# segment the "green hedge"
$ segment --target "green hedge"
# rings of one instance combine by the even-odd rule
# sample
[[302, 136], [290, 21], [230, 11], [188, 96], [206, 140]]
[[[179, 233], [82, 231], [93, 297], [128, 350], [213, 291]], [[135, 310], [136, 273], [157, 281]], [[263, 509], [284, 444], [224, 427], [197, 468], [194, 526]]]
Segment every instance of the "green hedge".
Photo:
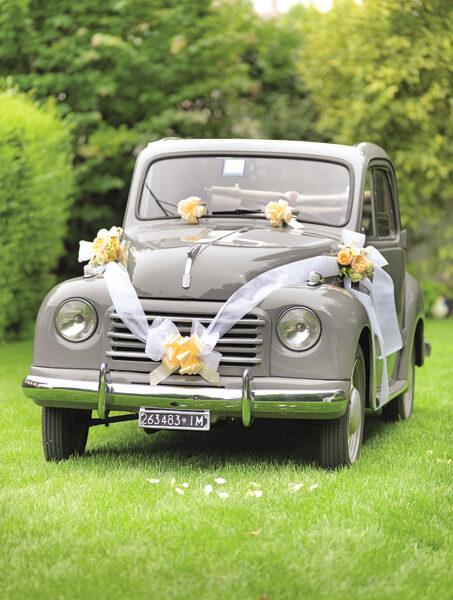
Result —
[[37, 310], [43, 297], [55, 282], [55, 277], [52, 273], [63, 250], [62, 239], [66, 232], [66, 224], [74, 183], [69, 134], [57, 115], [53, 105], [38, 106], [29, 96], [10, 91], [0, 94], [0, 326], [0, 339], [18, 337], [31, 333]]

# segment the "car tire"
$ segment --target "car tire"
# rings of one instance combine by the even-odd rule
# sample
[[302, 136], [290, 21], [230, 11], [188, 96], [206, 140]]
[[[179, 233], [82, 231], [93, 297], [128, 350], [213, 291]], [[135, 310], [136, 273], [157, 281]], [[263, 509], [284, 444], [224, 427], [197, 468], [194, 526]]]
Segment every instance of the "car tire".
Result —
[[91, 411], [87, 410], [47, 407], [43, 407], [42, 412], [42, 434], [44, 454], [46, 461], [60, 461], [68, 458], [74, 455], [82, 455], [85, 450], [91, 416]]
[[397, 422], [399, 419], [404, 420], [410, 418], [413, 412], [414, 397], [415, 379], [415, 346], [411, 355], [410, 368], [408, 374], [410, 380], [407, 390], [383, 406], [382, 413], [384, 421], [389, 422]]
[[320, 421], [320, 463], [323, 468], [332, 469], [352, 465], [359, 458], [363, 435], [365, 409], [366, 377], [365, 362], [362, 349], [359, 345], [354, 358], [351, 376], [351, 382], [349, 399], [347, 409], [344, 415], [337, 419]]

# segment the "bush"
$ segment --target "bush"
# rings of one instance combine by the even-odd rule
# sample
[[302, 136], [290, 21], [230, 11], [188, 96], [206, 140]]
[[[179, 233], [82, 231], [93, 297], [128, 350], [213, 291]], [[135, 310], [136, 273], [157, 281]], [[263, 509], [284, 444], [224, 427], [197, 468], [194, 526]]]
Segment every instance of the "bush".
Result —
[[52, 272], [63, 249], [62, 239], [65, 233], [71, 196], [73, 192], [73, 175], [69, 135], [56, 113], [54, 105], [48, 103], [40, 108], [29, 96], [10, 92], [0, 94], [0, 243], [1, 250], [0, 273], [0, 338], [20, 337], [31, 332], [37, 309], [44, 295], [55, 282], [55, 277]]

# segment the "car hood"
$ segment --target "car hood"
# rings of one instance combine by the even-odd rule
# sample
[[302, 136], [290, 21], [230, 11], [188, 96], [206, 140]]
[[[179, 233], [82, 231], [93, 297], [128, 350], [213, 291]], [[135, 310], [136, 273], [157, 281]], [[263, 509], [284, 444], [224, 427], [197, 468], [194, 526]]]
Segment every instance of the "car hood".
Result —
[[[227, 223], [215, 219], [191, 226], [176, 220], [143, 225], [124, 233], [130, 243], [128, 268], [132, 282], [140, 297], [194, 299], [225, 301], [241, 286], [263, 272], [302, 259], [330, 253], [339, 238], [327, 236], [307, 227], [293, 228], [288, 226], [273, 228], [265, 220], [249, 219]], [[190, 287], [182, 288], [183, 276], [187, 263], [188, 251], [196, 245], [200, 248], [192, 263]]]

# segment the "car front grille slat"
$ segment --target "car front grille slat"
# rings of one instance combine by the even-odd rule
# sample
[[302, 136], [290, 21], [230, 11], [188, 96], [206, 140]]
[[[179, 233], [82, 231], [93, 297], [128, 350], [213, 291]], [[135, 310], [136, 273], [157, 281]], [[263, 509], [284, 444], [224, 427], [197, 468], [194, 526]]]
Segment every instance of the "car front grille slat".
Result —
[[[265, 320], [250, 313], [234, 325], [216, 345], [215, 350], [223, 354], [218, 368], [227, 367], [253, 367], [261, 364], [264, 341], [264, 332]], [[145, 353], [145, 344], [133, 335], [117, 314], [113, 312], [109, 315], [110, 327], [107, 334], [108, 342], [106, 354], [116, 368], [121, 364], [125, 366], [132, 363], [144, 365], [149, 362], [150, 368], [153, 363]], [[214, 315], [158, 314], [145, 311], [148, 323], [158, 318], [168, 319], [174, 322], [183, 337], [191, 334], [192, 321], [196, 319], [206, 327], [213, 321]]]
[[[239, 334], [244, 335], [248, 335], [253, 333], [256, 329], [256, 325], [243, 326], [241, 322], [241, 325], [234, 326], [228, 333], [230, 336], [233, 332], [233, 335], [237, 335]], [[182, 335], [190, 335], [191, 331], [191, 324], [185, 324], [175, 323], [178, 327], [179, 330]], [[129, 331], [126, 325], [121, 322], [122, 321], [116, 322], [115, 320], [114, 324], [115, 330], [118, 330], [118, 333], [125, 332]]]
[[[106, 355], [117, 359], [124, 360], [128, 359], [135, 360], [140, 360], [149, 361], [144, 352], [127, 352], [107, 351]], [[223, 355], [221, 362], [224, 363], [245, 363], [249, 365], [259, 364], [262, 361], [258, 358], [254, 357], [228, 356]]]
[[[132, 334], [126, 334], [114, 332], [109, 332], [107, 337], [113, 338], [113, 343], [116, 347], [133, 348], [144, 348], [145, 344], [137, 340], [137, 338]], [[263, 344], [263, 339], [256, 337], [248, 337], [250, 338], [240, 337], [236, 338], [232, 337], [223, 337], [218, 341], [217, 347], [222, 344], [242, 346], [257, 346]]]

